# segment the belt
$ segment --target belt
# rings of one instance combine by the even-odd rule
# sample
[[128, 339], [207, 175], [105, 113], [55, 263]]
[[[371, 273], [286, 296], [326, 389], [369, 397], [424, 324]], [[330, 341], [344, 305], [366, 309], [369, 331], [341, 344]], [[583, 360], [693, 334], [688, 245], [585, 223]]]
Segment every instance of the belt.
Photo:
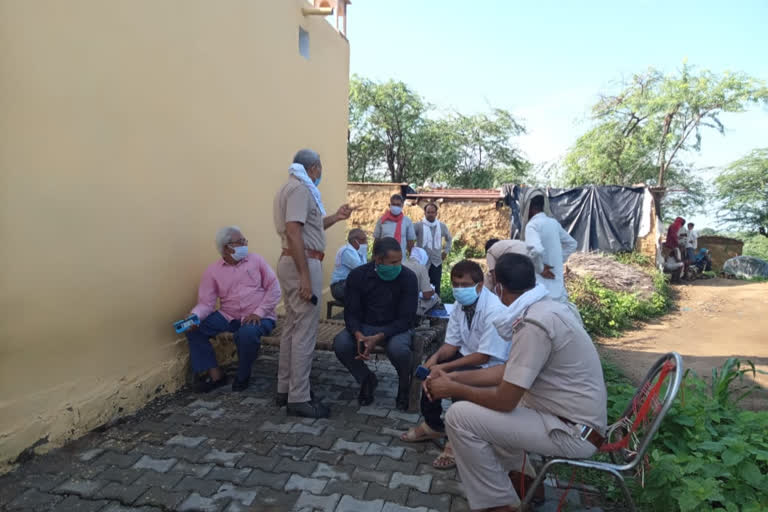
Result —
[[584, 440], [589, 442], [599, 449], [603, 444], [605, 440], [604, 436], [600, 435], [598, 431], [587, 425], [575, 423], [572, 421], [557, 415], [560, 420], [569, 425], [573, 425], [577, 427], [580, 434], [579, 436], [581, 440]]
[[[306, 256], [310, 259], [314, 259], [318, 260], [322, 262], [325, 256], [324, 252], [314, 250], [310, 249], [305, 249]], [[291, 252], [286, 248], [282, 248], [282, 256], [287, 256], [292, 257]]]

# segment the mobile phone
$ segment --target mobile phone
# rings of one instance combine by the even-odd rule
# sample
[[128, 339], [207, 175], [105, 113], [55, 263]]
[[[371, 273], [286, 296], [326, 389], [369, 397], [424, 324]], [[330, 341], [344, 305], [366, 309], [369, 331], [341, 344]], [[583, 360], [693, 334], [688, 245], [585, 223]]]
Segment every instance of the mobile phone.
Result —
[[419, 365], [416, 370], [415, 373], [415, 377], [421, 380], [423, 380], [427, 378], [427, 377], [430, 373], [430, 369], [427, 368], [423, 366]]
[[313, 294], [310, 300], [310, 301], [313, 305], [317, 305], [318, 303], [318, 297]]
[[193, 314], [188, 317], [184, 319], [178, 321], [173, 323], [176, 333], [182, 333], [189, 329], [193, 325], [199, 325], [200, 323], [198, 316], [195, 314]]

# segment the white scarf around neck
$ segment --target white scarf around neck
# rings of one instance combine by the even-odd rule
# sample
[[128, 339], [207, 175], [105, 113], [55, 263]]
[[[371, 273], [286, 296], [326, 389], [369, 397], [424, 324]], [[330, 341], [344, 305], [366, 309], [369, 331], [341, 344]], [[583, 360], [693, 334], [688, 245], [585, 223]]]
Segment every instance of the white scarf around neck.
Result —
[[543, 284], [537, 284], [534, 288], [526, 292], [516, 299], [510, 306], [493, 321], [494, 326], [497, 330], [500, 336], [507, 341], [512, 340], [517, 322], [525, 311], [532, 305], [548, 297], [548, 290]]
[[[442, 232], [439, 220], [435, 219], [436, 221], [430, 222], [425, 218], [420, 222], [424, 225], [422, 231], [422, 247], [429, 249], [442, 250]], [[435, 236], [433, 236], [432, 229], [430, 228], [436, 227]]]
[[294, 176], [307, 186], [315, 201], [322, 216], [326, 217], [326, 211], [323, 204], [319, 190], [307, 173], [303, 165], [294, 162], [289, 168], [289, 174]]

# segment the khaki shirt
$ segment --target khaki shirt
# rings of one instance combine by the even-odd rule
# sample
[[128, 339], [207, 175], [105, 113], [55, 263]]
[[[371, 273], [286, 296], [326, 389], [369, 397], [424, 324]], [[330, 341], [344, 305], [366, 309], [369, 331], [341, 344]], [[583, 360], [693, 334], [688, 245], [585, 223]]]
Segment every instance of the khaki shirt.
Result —
[[[416, 261], [409, 258], [402, 265], [411, 270], [417, 276], [418, 290], [421, 293], [426, 293], [434, 291], [431, 284], [428, 273], [427, 268]], [[417, 315], [422, 315], [429, 309], [436, 305], [439, 299], [436, 294], [429, 299], [424, 299], [420, 296], [417, 309]]]
[[305, 248], [318, 251], [324, 252], [326, 245], [326, 237], [323, 225], [323, 217], [312, 195], [306, 185], [292, 175], [281, 188], [277, 194], [274, 201], [273, 213], [276, 230], [281, 239], [283, 248], [288, 248], [285, 233], [286, 222], [298, 222], [303, 225], [302, 234]]
[[[565, 304], [546, 299], [531, 305], [515, 332], [504, 375], [504, 380], [527, 390], [522, 402], [526, 407], [592, 427], [604, 435], [607, 423], [607, 394], [599, 356], [591, 339]], [[544, 420], [548, 430], [563, 429], [561, 420], [544, 415]]]

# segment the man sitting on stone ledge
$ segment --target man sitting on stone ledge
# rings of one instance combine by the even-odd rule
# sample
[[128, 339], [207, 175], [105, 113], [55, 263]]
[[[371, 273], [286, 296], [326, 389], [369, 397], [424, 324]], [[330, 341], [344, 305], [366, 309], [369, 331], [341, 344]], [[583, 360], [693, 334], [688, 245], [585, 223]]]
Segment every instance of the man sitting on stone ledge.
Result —
[[[233, 391], [241, 391], [248, 388], [252, 365], [258, 355], [262, 336], [268, 335], [276, 325], [276, 307], [281, 297], [281, 290], [275, 273], [261, 256], [248, 252], [248, 243], [237, 226], [229, 226], [219, 230], [216, 235], [216, 246], [222, 258], [209, 266], [203, 276], [199, 287], [198, 302], [191, 312], [199, 317], [201, 324], [187, 330], [186, 334], [189, 344], [191, 365], [194, 373], [208, 372], [196, 387], [199, 392], [208, 392], [226, 384], [226, 379], [217, 363], [215, 353], [209, 339], [223, 332], [233, 332], [238, 354], [238, 365], [237, 376], [232, 385]], [[220, 302], [220, 309], [216, 310], [217, 298]]]
[[379, 344], [386, 344], [386, 353], [397, 371], [399, 382], [396, 406], [402, 410], [407, 410], [411, 370], [412, 344], [412, 329], [416, 313], [418, 296], [417, 279], [413, 272], [402, 266], [402, 252], [400, 244], [393, 238], [385, 237], [376, 241], [373, 250], [373, 261], [352, 270], [347, 277], [344, 312], [346, 328], [334, 338], [334, 350], [339, 360], [350, 372], [361, 386], [358, 401], [363, 406], [371, 404], [378, 381], [375, 375], [366, 365], [364, 361], [369, 360], [373, 348]]

